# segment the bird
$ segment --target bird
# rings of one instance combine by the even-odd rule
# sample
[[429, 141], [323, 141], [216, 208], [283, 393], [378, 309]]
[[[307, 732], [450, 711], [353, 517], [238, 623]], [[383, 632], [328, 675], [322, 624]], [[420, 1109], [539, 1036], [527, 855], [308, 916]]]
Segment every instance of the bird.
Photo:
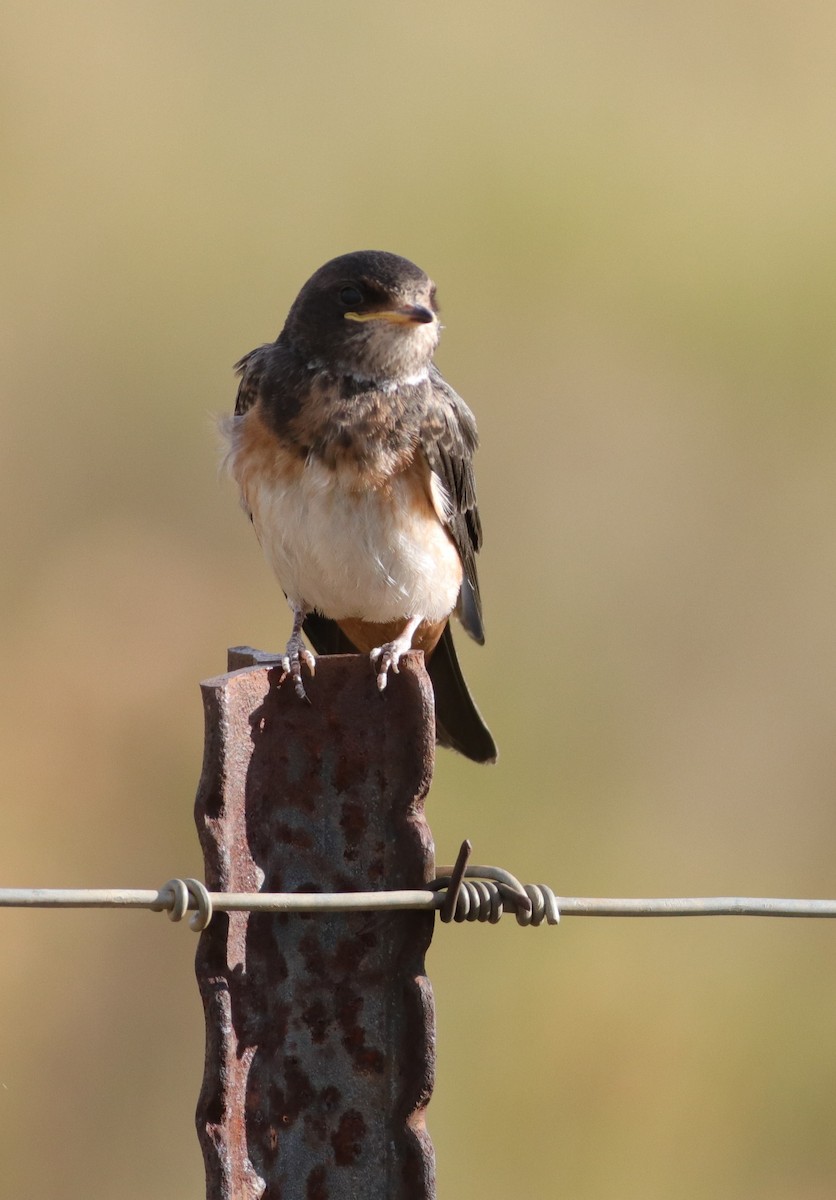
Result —
[[303, 633], [318, 654], [364, 653], [370, 657], [381, 693], [407, 650], [422, 649], [434, 691], [437, 741], [478, 762], [495, 762], [498, 749], [463, 679], [449, 623], [453, 613], [475, 642], [484, 644], [482, 607], [475, 561], [483, 539], [472, 467], [478, 440], [475, 416], [432, 361], [441, 330], [435, 283], [407, 258], [384, 251], [356, 251], [326, 261], [301, 288], [275, 341], [253, 349], [234, 366], [240, 381], [233, 415], [224, 421], [225, 460], [266, 557], [285, 594], [292, 613], [292, 630], [282, 657], [281, 684], [289, 677], [300, 700], [307, 700], [303, 672], [315, 673], [315, 658], [304, 642]]

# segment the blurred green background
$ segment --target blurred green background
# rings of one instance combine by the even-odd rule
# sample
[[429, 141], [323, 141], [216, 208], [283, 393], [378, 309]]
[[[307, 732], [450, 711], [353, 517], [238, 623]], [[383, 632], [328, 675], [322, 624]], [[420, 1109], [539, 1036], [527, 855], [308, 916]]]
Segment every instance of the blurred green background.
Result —
[[[0, 442], [3, 815], [0, 872], [4, 886], [157, 886], [170, 876], [203, 872], [190, 813], [203, 750], [199, 680], [220, 671], [228, 644], [280, 645], [288, 615], [229, 484], [218, 480], [212, 415], [230, 408], [235, 358], [276, 333], [300, 284], [327, 257], [357, 248], [386, 248], [413, 258], [438, 281], [446, 327], [438, 363], [477, 413], [483, 443], [477, 465], [486, 541], [481, 566], [489, 638], [483, 651], [460, 642], [469, 679], [502, 749], [494, 770], [441, 754], [428, 811], [442, 861], [469, 835], [476, 855], [569, 895], [757, 894], [811, 896], [836, 893], [836, 340], [836, 9], [829, 3], [568, 0], [338, 4], [321, 0], [31, 2], [7, 5], [2, 18], [2, 438]], [[832, 1116], [836, 1086], [836, 927], [827, 922], [565, 920], [559, 930], [439, 927], [428, 961], [438, 1005], [439, 1078], [429, 1113], [442, 1197], [568, 1196], [582, 1200], [821, 1200], [836, 1193]], [[0, 1197], [66, 1200], [179, 1200], [204, 1194], [193, 1112], [202, 1073], [203, 1018], [192, 973], [193, 934], [152, 914], [7, 912], [0, 919]]]

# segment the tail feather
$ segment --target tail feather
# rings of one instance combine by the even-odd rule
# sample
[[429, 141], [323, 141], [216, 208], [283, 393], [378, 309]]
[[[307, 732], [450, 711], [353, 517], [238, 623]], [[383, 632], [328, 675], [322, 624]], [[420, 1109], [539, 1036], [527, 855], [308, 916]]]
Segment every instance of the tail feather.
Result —
[[309, 639], [317, 654], [323, 655], [346, 654], [357, 654], [358, 650], [342, 631], [336, 622], [315, 612], [310, 612], [305, 618], [303, 628], [305, 634]]
[[[435, 696], [437, 739], [440, 744], [452, 748], [475, 762], [488, 763], [496, 761], [497, 755], [496, 745], [471, 696], [459, 665], [450, 627], [448, 623], [427, 665]], [[319, 655], [357, 653], [357, 649], [335, 622], [316, 613], [310, 613], [305, 619], [304, 630]]]
[[465, 681], [457, 658], [451, 630], [448, 623], [428, 665], [428, 671], [434, 688], [436, 707], [437, 741], [441, 744], [454, 749], [476, 762], [491, 763], [497, 761], [497, 747], [475, 704]]

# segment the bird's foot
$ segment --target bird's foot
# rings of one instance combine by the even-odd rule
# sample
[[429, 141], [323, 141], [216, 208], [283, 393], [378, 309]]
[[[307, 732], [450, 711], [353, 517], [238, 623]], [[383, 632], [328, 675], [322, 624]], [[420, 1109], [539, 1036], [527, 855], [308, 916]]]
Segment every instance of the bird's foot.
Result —
[[279, 683], [280, 687], [288, 677], [292, 678], [296, 695], [302, 700], [308, 700], [302, 677], [302, 665], [307, 666], [311, 676], [315, 676], [315, 658], [305, 645], [300, 633], [294, 633], [288, 641], [284, 654], [281, 659], [282, 673]]
[[395, 674], [399, 674], [399, 662], [401, 657], [411, 649], [412, 639], [412, 630], [408, 636], [403, 636], [374, 649], [370, 653], [370, 658], [377, 671], [377, 687], [381, 692], [386, 688], [388, 680], [388, 674], [390, 670]]

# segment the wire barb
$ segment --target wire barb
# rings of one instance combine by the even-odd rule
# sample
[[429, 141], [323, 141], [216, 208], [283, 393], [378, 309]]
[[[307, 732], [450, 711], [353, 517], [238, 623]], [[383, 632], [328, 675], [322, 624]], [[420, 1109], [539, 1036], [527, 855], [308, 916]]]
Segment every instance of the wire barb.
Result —
[[458, 903], [462, 885], [470, 856], [472, 852], [472, 844], [469, 839], [465, 839], [462, 843], [456, 862], [453, 867], [440, 912], [441, 922], [448, 923], [453, 919]]
[[497, 923], [504, 912], [514, 912], [518, 925], [558, 924], [562, 916], [629, 917], [682, 917], [733, 916], [797, 918], [836, 918], [836, 899], [786, 899], [734, 896], [652, 898], [558, 897], [547, 885], [521, 884], [515, 876], [498, 867], [469, 864], [470, 842], [463, 843], [455, 867], [439, 867], [437, 877], [421, 889], [359, 892], [269, 893], [209, 892], [202, 882], [191, 878], [170, 880], [159, 890], [119, 889], [82, 889], [0, 888], [0, 908], [124, 908], [166, 911], [170, 919], [178, 922], [191, 910], [190, 927], [198, 932], [206, 928], [215, 911], [232, 912], [316, 913], [346, 911], [440, 910], [444, 921]]
[[531, 912], [527, 915], [518, 910], [516, 917], [519, 924], [538, 926], [545, 920], [549, 924], [558, 924], [560, 920], [560, 913], [557, 899], [551, 888], [543, 884], [525, 884], [525, 890], [532, 903]]
[[166, 911], [170, 921], [180, 922], [190, 907], [190, 898], [194, 900], [197, 910], [189, 921], [190, 928], [196, 932], [202, 932], [209, 924], [213, 915], [213, 898], [203, 882], [193, 878], [172, 878], [159, 891], [157, 899], [150, 906], [152, 911]]
[[519, 925], [559, 924], [560, 913], [554, 891], [544, 885], [523, 885], [509, 872], [497, 867], [477, 865], [461, 868], [470, 851], [470, 843], [465, 841], [454, 868], [440, 867], [436, 879], [428, 885], [434, 891], [443, 892], [445, 897], [441, 909], [441, 919], [445, 921], [498, 923], [504, 911], [513, 911]]

